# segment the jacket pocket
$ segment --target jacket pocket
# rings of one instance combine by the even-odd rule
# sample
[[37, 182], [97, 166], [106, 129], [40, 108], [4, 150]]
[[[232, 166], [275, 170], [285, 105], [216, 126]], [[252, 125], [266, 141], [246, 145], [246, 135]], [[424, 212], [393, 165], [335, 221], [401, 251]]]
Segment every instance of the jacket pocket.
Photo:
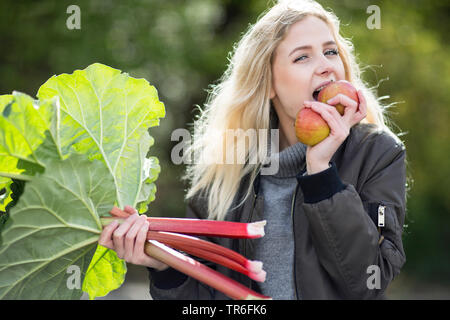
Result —
[[381, 202], [365, 202], [364, 206], [367, 212], [375, 226], [378, 230], [380, 234], [380, 244], [384, 239], [388, 239], [392, 242], [397, 245], [401, 245], [401, 235], [402, 233], [395, 209], [395, 207], [389, 204]]
[[391, 229], [392, 231], [396, 232], [398, 228], [398, 223], [392, 208], [390, 205], [380, 202], [371, 202], [369, 203], [365, 202], [364, 206], [375, 226], [380, 229], [385, 228]]

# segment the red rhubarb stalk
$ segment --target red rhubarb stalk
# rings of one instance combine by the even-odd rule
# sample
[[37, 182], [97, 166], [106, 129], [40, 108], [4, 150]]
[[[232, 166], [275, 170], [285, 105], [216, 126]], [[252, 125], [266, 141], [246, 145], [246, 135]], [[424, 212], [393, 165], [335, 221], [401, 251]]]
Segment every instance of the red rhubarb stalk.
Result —
[[[149, 231], [147, 234], [147, 240], [156, 240], [177, 249], [182, 250], [183, 247], [186, 246], [217, 254], [225, 257], [233, 261], [253, 273], [258, 273], [262, 271], [262, 262], [249, 260], [235, 251], [217, 244], [191, 236], [180, 234], [164, 232]], [[191, 254], [195, 255], [195, 253], [189, 252]]]
[[[200, 219], [174, 218], [168, 218], [148, 217], [147, 219], [149, 223], [149, 230], [154, 231], [162, 231], [196, 235], [210, 236], [232, 238], [259, 238], [264, 236], [264, 227], [267, 221], [262, 221], [250, 223], [246, 223]], [[110, 212], [114, 217], [123, 218], [125, 213], [127, 217], [129, 215], [115, 206]]]
[[270, 297], [262, 295], [229, 278], [218, 272], [193, 259], [184, 255], [179, 252], [164, 245], [154, 240], [149, 240], [145, 246], [145, 250], [146, 254], [154, 258], [191, 277], [196, 279], [221, 292], [233, 299], [238, 300], [272, 299]]
[[159, 231], [174, 232], [187, 234], [231, 238], [259, 238], [264, 236], [264, 229], [265, 221], [250, 223], [244, 223], [224, 221], [178, 218], [155, 218], [148, 218], [150, 225], [149, 230]]
[[163, 243], [175, 249], [177, 249], [200, 258], [222, 265], [230, 269], [234, 270], [243, 274], [256, 281], [260, 282], [264, 282], [266, 278], [266, 273], [263, 269], [256, 273], [249, 270], [244, 267], [240, 264], [226, 257], [216, 253], [186, 245], [172, 245], [165, 243]]
[[[182, 234], [156, 231], [148, 231], [147, 236], [147, 240], [156, 240], [175, 249], [180, 250], [195, 256], [217, 263], [234, 270], [242, 273], [257, 281], [264, 281], [266, 272], [262, 273], [262, 262], [249, 260], [235, 251], [220, 245], [191, 236]], [[103, 225], [107, 225], [111, 222], [111, 218], [102, 218]]]
[[[172, 248], [183, 251], [187, 253], [206, 260], [219, 264], [248, 276], [255, 281], [264, 282], [266, 277], [266, 272], [262, 270], [262, 262], [256, 261], [250, 261], [236, 252], [225, 247], [206, 241], [194, 237], [171, 233], [161, 232], [149, 231], [147, 235], [147, 240], [156, 240]], [[252, 268], [247, 268], [248, 265]], [[235, 259], [236, 256], [239, 259]]]

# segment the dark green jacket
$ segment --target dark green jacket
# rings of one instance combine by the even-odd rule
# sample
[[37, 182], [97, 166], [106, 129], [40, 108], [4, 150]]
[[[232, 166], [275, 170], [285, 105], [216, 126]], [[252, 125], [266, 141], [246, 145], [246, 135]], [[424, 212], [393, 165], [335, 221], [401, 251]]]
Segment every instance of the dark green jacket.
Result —
[[[304, 175], [305, 167], [300, 171], [297, 178], [298, 184], [293, 199], [292, 213], [295, 244], [294, 271], [297, 299], [377, 299], [384, 298], [384, 293], [388, 285], [399, 272], [406, 260], [402, 242], [402, 234], [406, 208], [406, 151], [400, 140], [370, 124], [359, 124], [351, 128], [349, 135], [330, 160], [331, 168], [313, 175]], [[153, 299], [228, 299], [223, 294], [170, 268], [161, 272], [150, 271], [150, 293]], [[228, 213], [226, 220], [244, 222], [259, 221], [263, 209], [263, 199], [258, 194], [258, 177], [253, 183], [252, 193], [240, 207]], [[207, 239], [235, 250], [251, 259], [253, 254], [253, 240], [214, 238]], [[193, 218], [205, 218], [207, 214], [206, 199], [198, 197], [188, 203], [186, 216]], [[221, 266], [213, 266], [220, 272], [258, 291], [257, 283], [236, 272]], [[243, 180], [237, 199], [243, 199], [249, 180]], [[384, 227], [377, 226], [384, 206]], [[379, 275], [379, 288], [375, 279]]]

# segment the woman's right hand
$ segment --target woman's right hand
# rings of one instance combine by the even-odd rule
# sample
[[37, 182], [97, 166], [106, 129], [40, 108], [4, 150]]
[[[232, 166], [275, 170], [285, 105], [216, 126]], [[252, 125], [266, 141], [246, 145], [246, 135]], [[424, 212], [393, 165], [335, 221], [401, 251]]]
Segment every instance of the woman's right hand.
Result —
[[137, 265], [141, 265], [153, 268], [161, 271], [167, 269], [167, 265], [147, 255], [144, 251], [149, 224], [145, 215], [139, 216], [135, 209], [127, 205], [123, 210], [131, 215], [121, 224], [116, 221], [114, 221], [105, 227], [100, 235], [99, 244], [115, 251], [120, 259], [124, 259], [127, 262]]

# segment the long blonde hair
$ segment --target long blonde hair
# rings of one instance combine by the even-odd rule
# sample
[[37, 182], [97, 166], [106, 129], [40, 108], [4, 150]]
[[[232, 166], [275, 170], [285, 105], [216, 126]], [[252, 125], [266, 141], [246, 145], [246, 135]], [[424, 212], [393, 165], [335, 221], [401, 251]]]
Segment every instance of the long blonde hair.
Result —
[[[250, 139], [248, 148], [235, 156], [242, 156], [246, 159], [245, 163], [228, 163], [197, 161], [216, 155], [223, 155], [226, 148], [235, 148], [235, 139], [246, 139], [241, 135], [230, 140], [226, 138], [227, 130], [269, 129], [269, 122], [271, 105], [269, 96], [272, 83], [271, 60], [275, 50], [284, 37], [289, 27], [309, 15], [315, 16], [326, 22], [333, 34], [338, 47], [339, 54], [344, 64], [346, 79], [362, 90], [368, 104], [368, 115], [362, 122], [375, 124], [382, 129], [392, 133], [388, 126], [383, 107], [373, 90], [366, 85], [361, 78], [361, 71], [354, 57], [352, 43], [339, 34], [339, 20], [335, 14], [326, 10], [317, 2], [309, 0], [280, 1], [262, 15], [255, 24], [251, 26], [234, 48], [227, 69], [217, 84], [211, 87], [204, 108], [194, 123], [192, 142], [185, 155], [190, 160], [195, 154], [195, 161], [188, 165], [183, 179], [191, 183], [186, 195], [186, 200], [200, 194], [208, 199], [208, 218], [223, 220], [234, 201], [242, 179], [249, 174], [251, 182], [256, 177], [267, 154], [263, 148], [258, 149], [258, 143]], [[250, 155], [257, 153], [260, 157], [256, 163], [248, 161]], [[250, 194], [252, 183], [249, 183], [245, 198]]]

